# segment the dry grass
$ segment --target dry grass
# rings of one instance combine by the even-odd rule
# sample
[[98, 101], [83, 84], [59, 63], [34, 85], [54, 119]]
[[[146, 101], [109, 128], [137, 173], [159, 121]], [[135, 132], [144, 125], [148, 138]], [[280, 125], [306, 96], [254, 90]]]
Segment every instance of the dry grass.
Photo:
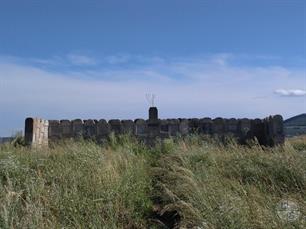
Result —
[[[168, 140], [158, 145], [152, 150], [125, 136], [117, 138], [112, 137], [107, 146], [102, 147], [90, 142], [65, 142], [49, 149], [37, 150], [7, 145], [0, 147], [0, 228], [165, 228], [169, 227], [192, 228], [306, 228], [306, 167], [305, 138], [290, 139], [285, 146], [271, 149], [264, 149], [254, 143], [251, 147], [240, 146], [232, 142], [224, 146], [212, 141], [204, 141], [200, 136], [191, 136], [186, 139]], [[277, 211], [279, 201], [288, 199], [298, 204], [300, 215], [295, 221], [287, 221], [279, 217]]]
[[306, 135], [302, 135], [302, 136], [293, 137], [289, 139], [288, 138], [288, 143], [289, 143], [298, 151], [302, 151], [306, 152]]
[[[306, 228], [306, 154], [299, 153], [289, 142], [283, 147], [271, 149], [263, 149], [256, 144], [251, 147], [240, 146], [233, 143], [226, 146], [222, 146], [214, 144], [208, 144], [193, 139], [176, 143], [168, 142], [168, 153], [161, 154], [159, 161], [151, 171], [155, 180], [155, 197], [159, 199], [159, 205], [164, 207], [160, 210], [160, 214], [169, 211], [176, 213], [180, 216], [179, 228], [285, 228]], [[290, 222], [280, 218], [277, 213], [277, 206], [280, 201], [287, 199], [293, 201], [299, 205], [300, 216], [297, 220]]]
[[52, 149], [36, 150], [29, 150], [24, 148], [2, 147], [0, 155], [0, 228], [115, 228], [119, 227], [141, 228], [145, 227], [146, 217], [151, 208], [151, 202], [149, 198], [150, 179], [147, 172], [148, 170], [145, 155], [136, 155], [127, 148], [112, 149], [99, 147], [93, 143], [79, 142], [68, 142]]

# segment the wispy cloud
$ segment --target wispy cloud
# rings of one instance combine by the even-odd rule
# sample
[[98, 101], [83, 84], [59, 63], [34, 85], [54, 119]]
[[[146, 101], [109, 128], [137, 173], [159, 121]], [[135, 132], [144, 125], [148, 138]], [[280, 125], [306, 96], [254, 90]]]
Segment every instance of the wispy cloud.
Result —
[[53, 56], [46, 58], [41, 58], [43, 57], [37, 58], [23, 58], [12, 56], [6, 56], [0, 55], [0, 63], [13, 63], [21, 65], [31, 66], [35, 66], [39, 68], [47, 67], [48, 68], [57, 68], [61, 69], [61, 67], [76, 67], [80, 66], [87, 67], [92, 67], [99, 64], [99, 63], [96, 58], [92, 57], [88, 55], [71, 53], [69, 54], [60, 56], [58, 55]]
[[126, 54], [121, 54], [119, 55], [113, 55], [105, 57], [106, 62], [110, 63], [111, 64], [119, 64], [126, 63], [130, 60], [131, 56]]
[[[91, 64], [77, 70], [72, 65], [69, 71], [51, 70], [24, 62], [18, 58], [0, 58], [0, 107], [5, 108], [0, 110], [0, 135], [7, 133], [9, 128], [22, 127], [24, 118], [28, 116], [39, 116], [50, 119], [71, 118], [131, 118], [146, 117], [148, 104], [145, 99], [145, 94], [151, 92], [157, 95], [156, 103], [160, 110], [161, 117], [214, 117], [218, 116], [231, 117], [264, 117], [270, 114], [280, 113], [286, 117], [299, 113], [305, 112], [305, 106], [300, 105], [306, 100], [302, 96], [282, 101], [277, 94], [305, 94], [306, 88], [300, 87], [305, 84], [305, 69], [292, 69], [281, 66], [254, 67], [250, 66], [233, 66], [228, 59], [233, 57], [218, 55], [213, 55], [209, 57], [178, 58], [132, 57], [129, 61], [133, 60], [137, 63], [126, 68], [116, 68], [112, 65], [104, 65], [100, 68], [91, 69]], [[300, 88], [299, 90], [275, 90], [275, 88]]]
[[295, 97], [306, 96], [306, 90], [296, 89], [279, 89], [275, 90], [275, 93], [282, 96]]
[[66, 56], [68, 57], [67, 58], [70, 63], [74, 65], [94, 65], [96, 64], [96, 60], [94, 58], [84, 55], [74, 54], [70, 54]]

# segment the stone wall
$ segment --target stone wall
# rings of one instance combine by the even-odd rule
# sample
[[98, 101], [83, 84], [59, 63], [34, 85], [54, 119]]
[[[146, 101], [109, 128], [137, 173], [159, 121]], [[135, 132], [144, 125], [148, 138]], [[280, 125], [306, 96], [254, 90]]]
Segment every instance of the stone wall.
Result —
[[217, 118], [213, 119], [209, 118], [195, 119], [166, 119], [160, 120], [157, 116], [157, 109], [150, 109], [150, 119], [122, 120], [114, 119], [107, 121], [103, 119], [99, 120], [83, 120], [79, 119], [71, 120], [46, 120], [30, 118], [26, 119], [25, 136], [26, 141], [29, 145], [38, 146], [48, 144], [48, 141], [53, 142], [63, 139], [78, 138], [91, 139], [101, 143], [106, 140], [111, 132], [118, 135], [130, 133], [143, 141], [150, 144], [157, 138], [163, 139], [178, 136], [184, 136], [193, 133], [222, 138], [226, 136], [231, 136], [237, 139], [242, 144], [246, 143], [248, 140], [256, 138], [261, 145], [268, 146], [274, 146], [284, 143], [284, 135], [283, 120], [280, 115], [273, 116], [263, 119], [231, 119]]

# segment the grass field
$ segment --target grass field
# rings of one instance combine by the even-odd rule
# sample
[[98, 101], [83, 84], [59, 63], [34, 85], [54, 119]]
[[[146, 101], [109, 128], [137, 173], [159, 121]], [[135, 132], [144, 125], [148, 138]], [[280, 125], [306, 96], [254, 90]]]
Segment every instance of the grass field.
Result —
[[[21, 146], [5, 145], [0, 146], [0, 228], [198, 228], [306, 228], [306, 138], [291, 139], [282, 147], [264, 149], [256, 144], [249, 146], [240, 146], [232, 142], [224, 146], [210, 140], [204, 141], [200, 136], [191, 136], [185, 139], [171, 139], [159, 144], [154, 148], [149, 148], [126, 136], [109, 139], [108, 144], [102, 147], [92, 142], [81, 141], [77, 142], [67, 141], [46, 149], [29, 149]], [[287, 215], [286, 208], [281, 204], [285, 201], [291, 203], [291, 214]]]

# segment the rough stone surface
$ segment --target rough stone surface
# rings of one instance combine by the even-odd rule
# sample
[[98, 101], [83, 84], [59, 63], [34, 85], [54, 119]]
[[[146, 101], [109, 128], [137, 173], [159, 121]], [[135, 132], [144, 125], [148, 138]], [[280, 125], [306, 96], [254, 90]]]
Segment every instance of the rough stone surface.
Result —
[[135, 132], [136, 136], [140, 136], [144, 137], [147, 133], [147, 124], [145, 120], [143, 119], [136, 119], [135, 122]]
[[284, 128], [283, 122], [284, 123], [283, 119], [281, 115], [274, 115], [276, 116], [272, 116], [273, 135], [273, 142], [272, 146], [274, 145], [278, 145], [283, 143], [285, 139]]
[[49, 122], [50, 121], [37, 118], [27, 118], [25, 122], [25, 140], [27, 144], [33, 147], [39, 147], [48, 146], [48, 142], [49, 138], [48, 139], [49, 126]]
[[251, 139], [252, 135], [250, 131], [251, 129], [251, 120], [249, 119], [243, 118], [245, 119], [240, 119], [238, 122], [238, 136], [240, 143], [244, 144], [245, 142], [246, 144], [247, 140]]
[[189, 127], [188, 120], [186, 119], [180, 119], [179, 127], [179, 131], [182, 136], [184, 136], [188, 135], [189, 131]]
[[73, 138], [81, 138], [97, 140], [99, 142], [104, 142], [112, 132], [117, 135], [128, 133], [134, 135], [139, 139], [150, 145], [158, 138], [162, 139], [177, 136], [185, 136], [192, 133], [221, 137], [221, 140], [228, 136], [236, 137], [240, 143], [244, 144], [251, 140], [257, 139], [260, 144], [266, 146], [274, 146], [284, 143], [284, 131], [283, 120], [280, 115], [272, 116], [262, 119], [230, 119], [216, 118], [212, 120], [211, 118], [194, 119], [166, 119], [162, 120], [158, 119], [158, 112], [156, 108], [151, 108], [148, 120], [141, 119], [131, 120], [123, 120], [113, 119], [108, 122], [104, 119], [98, 120], [86, 120], [76, 119], [72, 121], [66, 120], [46, 120], [35, 118], [27, 118], [25, 121], [25, 141], [30, 145], [35, 147], [47, 145], [49, 141], [52, 142], [62, 139]]
[[60, 126], [62, 133], [62, 138], [69, 138], [73, 137], [72, 130], [72, 126], [70, 121], [68, 120], [61, 120], [60, 122]]
[[263, 120], [259, 119], [255, 119], [251, 121], [251, 127], [252, 137], [257, 139], [258, 143], [262, 145], [266, 145], [266, 137], [265, 128]]
[[123, 120], [121, 121], [121, 125], [122, 133], [125, 134], [134, 134], [135, 132], [135, 122], [134, 124], [133, 120]]
[[277, 116], [269, 116], [269, 117], [265, 119], [264, 124], [265, 122], [265, 129], [266, 131], [265, 136], [267, 140], [266, 145], [271, 146], [277, 145], [282, 143], [283, 141], [284, 143], [284, 135], [283, 118], [279, 115], [275, 115]]
[[200, 133], [208, 135], [212, 134], [212, 128], [213, 122], [211, 118], [202, 118], [204, 119], [200, 119]]
[[189, 132], [192, 133], [199, 133], [200, 127], [200, 123], [199, 119], [195, 118], [191, 118], [193, 119], [188, 119], [189, 125]]
[[122, 132], [121, 127], [121, 123], [119, 119], [111, 119], [113, 120], [109, 120], [109, 122], [108, 122], [111, 128], [111, 131], [115, 133], [116, 134], [121, 134]]
[[107, 138], [111, 131], [110, 125], [108, 124], [106, 120], [102, 119], [98, 121], [97, 126], [97, 137], [98, 141], [102, 141]]
[[83, 137], [85, 131], [84, 126], [84, 122], [80, 119], [76, 119], [72, 121], [72, 129], [73, 135], [76, 139], [77, 138]]
[[236, 134], [238, 129], [238, 121], [236, 119], [232, 118], [231, 119], [227, 119], [225, 122], [226, 127], [225, 128], [226, 132], [227, 132], [231, 133]]
[[150, 107], [149, 110], [149, 120], [158, 120], [158, 109], [155, 107]]
[[175, 136], [179, 135], [180, 132], [179, 131], [180, 123], [178, 119], [168, 119], [169, 131], [170, 136]]
[[212, 122], [212, 134], [219, 135], [221, 135], [225, 133], [225, 123], [224, 119], [220, 118], [215, 118]]
[[85, 120], [84, 123], [84, 133], [83, 135], [85, 139], [95, 139], [95, 138], [97, 134], [97, 126], [95, 121], [90, 119], [89, 120]]
[[60, 121], [58, 120], [49, 120], [49, 128], [48, 135], [49, 139], [54, 141], [55, 140], [60, 140], [62, 137], [62, 131], [60, 125]]

